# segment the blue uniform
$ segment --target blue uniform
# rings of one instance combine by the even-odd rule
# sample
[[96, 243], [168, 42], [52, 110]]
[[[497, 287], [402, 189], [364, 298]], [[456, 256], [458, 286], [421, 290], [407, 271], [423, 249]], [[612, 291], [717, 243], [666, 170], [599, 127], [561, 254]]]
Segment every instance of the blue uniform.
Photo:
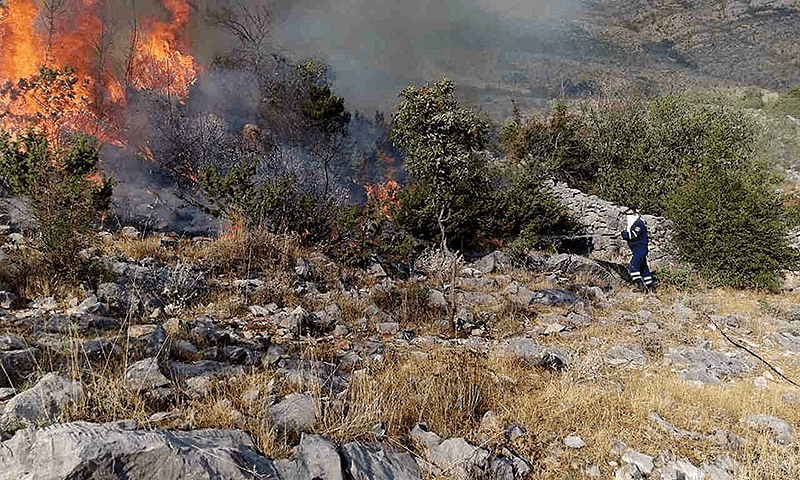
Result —
[[647, 264], [646, 258], [648, 253], [648, 241], [646, 225], [640, 216], [628, 230], [622, 231], [622, 237], [627, 243], [632, 252], [632, 256], [629, 268], [631, 278], [635, 284], [643, 284], [645, 288], [652, 288], [654, 280]]

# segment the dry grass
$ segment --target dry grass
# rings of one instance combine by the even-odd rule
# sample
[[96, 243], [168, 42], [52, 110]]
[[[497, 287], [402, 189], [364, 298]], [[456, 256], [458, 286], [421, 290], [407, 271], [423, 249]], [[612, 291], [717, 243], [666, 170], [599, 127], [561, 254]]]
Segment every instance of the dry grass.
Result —
[[[291, 392], [308, 392], [318, 398], [320, 417], [313, 430], [339, 441], [373, 438], [373, 427], [380, 422], [391, 442], [408, 446], [411, 426], [420, 421], [442, 437], [458, 436], [496, 452], [503, 445], [532, 462], [532, 479], [579, 479], [587, 465], [599, 465], [604, 478], [613, 478], [615, 457], [609, 448], [616, 439], [641, 453], [687, 459], [698, 465], [727, 455], [739, 462], [741, 479], [800, 479], [800, 441], [788, 447], [775, 445], [770, 432], [749, 427], [740, 420], [747, 415], [772, 415], [800, 426], [800, 408], [783, 400], [784, 394], [799, 392], [753, 358], [758, 374], [765, 376], [767, 388], [757, 386], [752, 377], [730, 380], [716, 386], [695, 386], [677, 379], [676, 368], [663, 357], [668, 348], [707, 341], [711, 349], [736, 350], [710, 323], [705, 315], [736, 315], [740, 326], [728, 330], [731, 337], [748, 339], [757, 353], [790, 378], [800, 382], [800, 356], [776, 349], [765, 337], [797, 319], [796, 297], [784, 294], [704, 288], [686, 292], [667, 286], [657, 296], [634, 294], [624, 285], [610, 294], [610, 308], [585, 307], [592, 325], [559, 335], [536, 338], [542, 343], [561, 346], [572, 352], [573, 362], [564, 372], [548, 372], [521, 361], [473, 352], [465, 348], [431, 346], [421, 350], [387, 340], [387, 352], [353, 372], [350, 386], [343, 398], [335, 398], [313, 386], [290, 384], [269, 366], [241, 376], [213, 380], [200, 397], [181, 384], [166, 404], [157, 405], [125, 388], [122, 375], [132, 354], [125, 345], [126, 320], [116, 336], [125, 351], [122, 358], [87, 365], [76, 352], [61, 352], [62, 358], [48, 360], [42, 371], [65, 363], [74, 378], [82, 378], [89, 392], [84, 401], [72, 407], [66, 418], [104, 422], [131, 418], [143, 427], [206, 428], [238, 428], [250, 433], [261, 452], [274, 459], [289, 456], [291, 440], [275, 431], [267, 406]], [[333, 285], [346, 271], [318, 256], [299, 250], [290, 237], [266, 236], [227, 238], [194, 247], [181, 241], [177, 250], [165, 254], [156, 239], [137, 240], [117, 239], [105, 247], [132, 258], [174, 258], [201, 263], [224, 279], [239, 278], [258, 269], [284, 287], [271, 287], [258, 298], [247, 299], [216, 286], [197, 309], [185, 312], [193, 316], [214, 312], [216, 318], [235, 318], [244, 315], [248, 304], [276, 301], [290, 307], [303, 304], [290, 288], [295, 258], [311, 258], [319, 283]], [[339, 307], [339, 322], [353, 330], [370, 301], [393, 313], [403, 326], [423, 334], [442, 335], [441, 312], [434, 312], [422, 301], [424, 284], [398, 281], [395, 289], [366, 299], [333, 289], [329, 299]], [[569, 315], [570, 307], [524, 308], [507, 303], [494, 313], [484, 334], [489, 342], [534, 332], [549, 314]], [[649, 418], [653, 412], [678, 428], [711, 437], [720, 429], [745, 439], [745, 448], [727, 451], [711, 440], [675, 439]], [[304, 360], [334, 362], [347, 340], [326, 338], [297, 341], [290, 350]], [[636, 343], [648, 354], [645, 365], [612, 365], [603, 356], [610, 347]], [[508, 276], [534, 290], [552, 287], [544, 276], [521, 270]], [[565, 447], [562, 439], [571, 434], [579, 434], [588, 445], [578, 451]], [[505, 427], [521, 425], [528, 434], [511, 442], [505, 439]], [[497, 423], [481, 426], [481, 421], [489, 410], [496, 414]], [[153, 418], [154, 413], [174, 410], [176, 415]], [[660, 325], [654, 332], [645, 328], [647, 323]]]

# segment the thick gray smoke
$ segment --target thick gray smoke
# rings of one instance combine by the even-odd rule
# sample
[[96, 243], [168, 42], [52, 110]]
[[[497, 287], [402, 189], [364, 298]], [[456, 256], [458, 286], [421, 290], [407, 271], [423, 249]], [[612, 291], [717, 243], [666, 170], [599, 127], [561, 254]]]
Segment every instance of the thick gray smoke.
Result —
[[566, 72], [558, 73], [556, 67], [544, 65], [545, 60], [573, 58], [584, 50], [597, 50], [588, 37], [582, 39], [572, 18], [581, 6], [580, 0], [406, 0], [402, 1], [342, 0], [275, 0], [271, 5], [273, 13], [273, 38], [281, 47], [297, 56], [320, 56], [334, 68], [337, 91], [345, 97], [351, 107], [367, 112], [378, 110], [386, 112], [392, 109], [399, 92], [406, 84], [437, 80], [446, 75], [467, 91], [473, 90], [473, 100], [487, 100], [481, 97], [498, 95], [507, 103], [509, 97], [541, 96], [545, 90], [557, 88]]

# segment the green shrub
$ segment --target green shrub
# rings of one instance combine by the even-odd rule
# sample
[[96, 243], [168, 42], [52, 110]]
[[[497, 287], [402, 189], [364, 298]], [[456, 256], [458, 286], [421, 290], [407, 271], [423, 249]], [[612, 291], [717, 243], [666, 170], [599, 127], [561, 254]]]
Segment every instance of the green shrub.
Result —
[[214, 215], [235, 218], [240, 215], [244, 216], [246, 227], [250, 229], [264, 229], [276, 233], [297, 232], [306, 242], [316, 242], [326, 240], [330, 237], [332, 223], [337, 215], [338, 207], [330, 202], [326, 202], [309, 190], [305, 190], [295, 176], [288, 174], [269, 179], [263, 177], [257, 173], [257, 159], [246, 159], [230, 167], [226, 173], [221, 174], [216, 166], [207, 166], [198, 177], [197, 182], [212, 206], [205, 204], [199, 205]]
[[507, 156], [511, 161], [523, 164], [527, 175], [533, 175], [539, 178], [553, 178], [559, 181], [564, 181], [578, 188], [585, 190], [589, 188], [598, 168], [592, 161], [586, 136], [588, 132], [581, 116], [569, 111], [567, 105], [559, 104], [548, 120], [540, 121], [534, 119], [524, 122], [519, 118], [515, 118], [504, 127], [501, 137], [501, 141]]
[[788, 245], [787, 228], [779, 196], [773, 186], [765, 182], [763, 177], [752, 173], [731, 172], [717, 166], [702, 170], [688, 180], [668, 201], [668, 214], [675, 224], [674, 243], [681, 258], [695, 265], [701, 277], [713, 285], [730, 285], [738, 287], [756, 287], [774, 290], [778, 288], [782, 270], [797, 267], [799, 255]]
[[[528, 162], [525, 166], [534, 178], [553, 177], [618, 204], [635, 206], [647, 213], [667, 216], [675, 225], [674, 246], [679, 257], [695, 266], [699, 276], [713, 284], [724, 284], [742, 287], [777, 288], [781, 270], [795, 266], [797, 253], [787, 246], [787, 227], [798, 222], [800, 208], [784, 208], [776, 190], [777, 179], [765, 160], [761, 129], [751, 114], [717, 99], [716, 103], [695, 103], [688, 97], [668, 97], [649, 102], [633, 101], [613, 103], [604, 108], [585, 112], [582, 119], [558, 106], [549, 122], [511, 123], [504, 132], [504, 144], [510, 154]], [[787, 105], [795, 93], [785, 94]]]
[[75, 282], [78, 275], [86, 272], [77, 254], [92, 244], [95, 236], [94, 229], [108, 208], [113, 190], [114, 180], [100, 176], [98, 170], [99, 153], [98, 146], [85, 137], [78, 138], [69, 148], [58, 150], [53, 148], [42, 134], [29, 132], [15, 141], [6, 134], [0, 134], [0, 173], [9, 192], [14, 195], [30, 196], [35, 218], [39, 225], [36, 245], [41, 255], [46, 274], [58, 283]]

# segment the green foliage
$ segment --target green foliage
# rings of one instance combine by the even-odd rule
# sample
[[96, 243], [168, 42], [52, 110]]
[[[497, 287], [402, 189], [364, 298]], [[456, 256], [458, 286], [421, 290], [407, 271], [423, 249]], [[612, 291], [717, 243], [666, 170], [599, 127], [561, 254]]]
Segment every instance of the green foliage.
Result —
[[[484, 147], [490, 126], [485, 120], [468, 109], [460, 107], [454, 97], [454, 83], [445, 79], [420, 87], [408, 86], [400, 94], [401, 101], [393, 114], [392, 140], [407, 152], [407, 170], [416, 181], [398, 194], [399, 205], [391, 213], [400, 226], [418, 237], [433, 240], [443, 234], [457, 247], [483, 250], [509, 244], [515, 240], [518, 248], [529, 248], [540, 241], [542, 234], [572, 231], [575, 225], [562, 206], [543, 190], [535, 175], [527, 172], [520, 174], [511, 170], [504, 171], [476, 151]], [[522, 125], [518, 122], [508, 126], [503, 134], [507, 144], [520, 150], [536, 143], [531, 140], [544, 130]], [[580, 129], [564, 110], [552, 121], [577, 136]], [[563, 150], [565, 159], [572, 154], [568, 147]], [[571, 159], [559, 164], [566, 168]]]
[[365, 267], [371, 262], [378, 261], [386, 270], [396, 274], [405, 275], [409, 273], [409, 264], [413, 259], [414, 247], [420, 243], [406, 232], [398, 231], [396, 222], [386, 215], [378, 201], [372, 199], [359, 211], [352, 207], [341, 209], [336, 222], [333, 227], [334, 233], [331, 244], [327, 247], [327, 253], [348, 266]]
[[710, 283], [773, 289], [777, 287], [781, 270], [797, 265], [797, 253], [787, 245], [787, 226], [800, 217], [796, 210], [784, 208], [776, 188], [778, 179], [764, 160], [760, 128], [752, 115], [721, 100], [700, 103], [688, 97], [667, 97], [648, 102], [626, 102], [611, 104], [606, 108], [584, 112], [582, 119], [558, 106], [549, 122], [511, 122], [504, 131], [504, 146], [511, 157], [519, 160], [534, 178], [554, 177], [619, 204], [635, 206], [647, 213], [664, 215], [674, 222], [676, 232], [673, 243], [679, 257], [693, 265], [700, 277]]
[[[488, 183], [490, 188], [480, 190], [468, 198], [454, 206], [446, 230], [446, 235], [461, 247], [482, 251], [509, 245], [513, 250], [521, 252], [530, 248], [547, 246], [549, 236], [574, 233], [579, 229], [579, 225], [565, 207], [543, 188], [539, 180], [530, 175], [506, 171], [495, 170], [490, 172]], [[436, 238], [437, 232], [435, 228], [436, 212], [430, 190], [419, 184], [412, 184], [398, 194], [400, 206], [392, 211], [393, 216], [401, 227], [418, 237], [431, 240]]]
[[197, 183], [214, 206], [199, 205], [210, 213], [231, 218], [243, 215], [248, 228], [256, 230], [261, 229], [276, 233], [298, 232], [306, 242], [317, 242], [330, 238], [331, 226], [337, 214], [338, 208], [331, 203], [319, 201], [313, 193], [304, 189], [293, 175], [287, 174], [271, 179], [263, 179], [256, 173], [257, 159], [247, 159], [232, 166], [223, 176], [215, 166], [206, 167], [198, 177]]
[[520, 118], [515, 118], [503, 128], [501, 141], [508, 158], [525, 166], [526, 175], [534, 175], [540, 178], [551, 178], [569, 183], [577, 188], [588, 189], [597, 169], [597, 165], [592, 163], [593, 158], [589, 154], [586, 126], [580, 116], [570, 112], [566, 105], [559, 104], [549, 119], [545, 121], [531, 120], [523, 123]]
[[510, 188], [493, 190], [493, 206], [485, 213], [489, 223], [485, 231], [492, 232], [500, 239], [506, 241], [511, 240], [510, 245], [512, 252], [521, 253], [535, 247], [549, 247], [548, 235], [565, 235], [579, 231], [580, 227], [577, 221], [561, 203], [543, 189], [540, 181], [531, 175], [523, 173], [516, 176]]
[[681, 258], [695, 265], [701, 277], [713, 285], [732, 285], [738, 287], [755, 287], [775, 290], [779, 287], [781, 269], [796, 268], [798, 264], [798, 254], [788, 246], [787, 227], [782, 215], [780, 199], [773, 186], [765, 182], [763, 177], [756, 174], [728, 171], [718, 165], [699, 172], [688, 180], [668, 201], [668, 215], [675, 223], [674, 243]]
[[787, 91], [780, 94], [777, 100], [770, 106], [771, 110], [784, 115], [800, 116], [800, 85], [793, 87]]
[[93, 228], [108, 208], [114, 184], [113, 179], [105, 179], [98, 175], [98, 147], [86, 138], [78, 138], [68, 150], [60, 151], [51, 148], [43, 134], [29, 132], [17, 140], [13, 140], [6, 134], [0, 134], [0, 171], [11, 194], [29, 196], [33, 204], [35, 217], [39, 225], [38, 247], [48, 272], [60, 281], [73, 281], [81, 266], [77, 253], [91, 244], [93, 236]]
[[7, 132], [0, 132], [0, 181], [0, 185], [12, 195], [17, 196], [30, 195], [31, 191], [42, 171], [46, 169], [53, 161], [53, 154], [44, 135], [31, 131], [23, 135], [17, 140], [13, 140]]
[[346, 110], [343, 98], [335, 96], [329, 85], [323, 85], [321, 86], [312, 84], [309, 88], [308, 97], [303, 103], [303, 112], [313, 123], [316, 128], [327, 138], [331, 138], [345, 133], [350, 119], [350, 113]]
[[682, 291], [689, 291], [695, 289], [701, 285], [701, 280], [691, 268], [683, 267], [681, 268], [670, 268], [660, 269], [658, 272], [658, 281], [662, 286], [671, 285]]
[[451, 80], [444, 79], [421, 87], [409, 85], [400, 92], [400, 101], [392, 115], [391, 140], [406, 152], [407, 158], [406, 168], [409, 174], [424, 185], [430, 192], [439, 211], [446, 211], [458, 204], [459, 198], [481, 185], [481, 172], [486, 165], [474, 152], [484, 147], [489, 129], [489, 123], [471, 110], [460, 107], [454, 96], [455, 86]]
[[714, 106], [697, 107], [676, 99], [661, 99], [648, 104], [633, 104], [621, 109], [594, 113], [591, 120], [592, 130], [591, 151], [600, 168], [594, 182], [597, 194], [616, 203], [633, 205], [652, 214], [664, 214], [666, 197], [678, 189], [683, 181], [700, 166], [719, 162], [734, 170], [739, 170], [745, 167], [752, 157], [756, 133], [754, 123], [740, 111]]

